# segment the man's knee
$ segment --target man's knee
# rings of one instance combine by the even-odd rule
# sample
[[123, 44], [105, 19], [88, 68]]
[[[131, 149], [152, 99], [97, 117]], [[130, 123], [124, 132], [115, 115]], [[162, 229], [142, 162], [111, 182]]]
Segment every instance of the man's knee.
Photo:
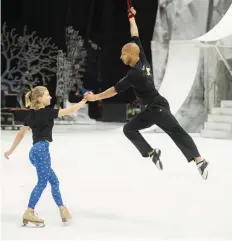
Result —
[[127, 123], [125, 126], [124, 124], [123, 131], [126, 137], [127, 136], [132, 132], [130, 131], [132, 131]]

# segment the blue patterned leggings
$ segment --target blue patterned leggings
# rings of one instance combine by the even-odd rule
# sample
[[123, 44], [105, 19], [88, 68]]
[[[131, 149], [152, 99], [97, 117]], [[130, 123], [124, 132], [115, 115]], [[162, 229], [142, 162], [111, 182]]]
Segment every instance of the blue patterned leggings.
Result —
[[32, 164], [36, 167], [38, 179], [38, 183], [37, 184], [34, 188], [31, 194], [29, 202], [28, 207], [34, 209], [41, 196], [42, 193], [46, 187], [48, 182], [50, 183], [51, 187], [52, 195], [54, 200], [58, 206], [62, 206], [64, 204], [63, 203], [59, 188], [59, 181], [56, 175], [51, 167], [51, 161], [49, 149], [49, 143], [45, 141], [40, 141], [36, 143], [35, 143], [31, 149], [29, 153], [29, 157]]

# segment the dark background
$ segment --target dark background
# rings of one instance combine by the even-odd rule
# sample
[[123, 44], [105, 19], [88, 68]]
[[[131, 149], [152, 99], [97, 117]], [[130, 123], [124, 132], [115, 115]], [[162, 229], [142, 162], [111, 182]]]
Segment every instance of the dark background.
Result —
[[[45, 37], [52, 37], [52, 39], [57, 45], [59, 49], [65, 50], [65, 28], [72, 25], [86, 41], [90, 39], [99, 45], [101, 50], [93, 53], [86, 43], [86, 48], [88, 52], [88, 58], [86, 64], [86, 70], [83, 80], [85, 88], [91, 89], [95, 92], [100, 92], [112, 86], [123, 77], [126, 72], [128, 67], [123, 65], [120, 59], [120, 54], [122, 46], [130, 39], [129, 23], [127, 17], [127, 7], [126, 0], [2, 0], [2, 24], [6, 21], [8, 28], [16, 28], [17, 32], [22, 32], [24, 25], [27, 25], [29, 32], [36, 31], [38, 36]], [[157, 0], [133, 0], [132, 3], [137, 11], [136, 21], [139, 28], [140, 37], [142, 41], [147, 58], [151, 62], [150, 42], [152, 39], [157, 9]], [[130, 102], [134, 100], [134, 96], [131, 89], [111, 99], [104, 101], [119, 102]], [[53, 98], [53, 102], [55, 102], [55, 96], [56, 78], [48, 84], [48, 88]]]

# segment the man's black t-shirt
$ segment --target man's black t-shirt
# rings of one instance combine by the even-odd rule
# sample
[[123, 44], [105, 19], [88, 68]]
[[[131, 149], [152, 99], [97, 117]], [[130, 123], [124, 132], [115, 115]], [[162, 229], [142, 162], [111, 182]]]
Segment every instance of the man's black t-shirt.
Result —
[[135, 43], [139, 46], [140, 50], [140, 58], [139, 60], [133, 68], [132, 66], [125, 77], [124, 77], [114, 86], [117, 93], [123, 92], [124, 91], [130, 87], [134, 89], [135, 94], [143, 105], [146, 105], [155, 102], [156, 98], [160, 96], [158, 92], [155, 87], [152, 73], [150, 65], [147, 60], [145, 56], [143, 48], [140, 40], [139, 37], [134, 36], [131, 41]]
[[32, 109], [30, 110], [28, 115], [25, 119], [24, 122], [24, 126], [28, 126], [32, 129], [33, 137], [33, 144], [34, 144], [39, 141], [47, 141], [52, 142], [52, 129], [54, 125], [54, 119], [58, 117], [58, 114], [59, 110], [57, 109], [46, 108], [42, 108], [38, 110], [34, 110]]

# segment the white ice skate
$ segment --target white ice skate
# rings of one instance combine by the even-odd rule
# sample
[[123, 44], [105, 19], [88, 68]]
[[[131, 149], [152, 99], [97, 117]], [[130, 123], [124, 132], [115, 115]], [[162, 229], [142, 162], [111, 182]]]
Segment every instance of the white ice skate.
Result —
[[60, 215], [63, 223], [66, 224], [70, 222], [68, 221], [72, 219], [72, 218], [68, 210], [65, 206], [61, 206], [59, 207], [60, 211]]
[[45, 226], [44, 221], [44, 220], [38, 217], [35, 213], [33, 209], [29, 208], [25, 211], [25, 212], [23, 216], [23, 226], [26, 227], [43, 227]]

